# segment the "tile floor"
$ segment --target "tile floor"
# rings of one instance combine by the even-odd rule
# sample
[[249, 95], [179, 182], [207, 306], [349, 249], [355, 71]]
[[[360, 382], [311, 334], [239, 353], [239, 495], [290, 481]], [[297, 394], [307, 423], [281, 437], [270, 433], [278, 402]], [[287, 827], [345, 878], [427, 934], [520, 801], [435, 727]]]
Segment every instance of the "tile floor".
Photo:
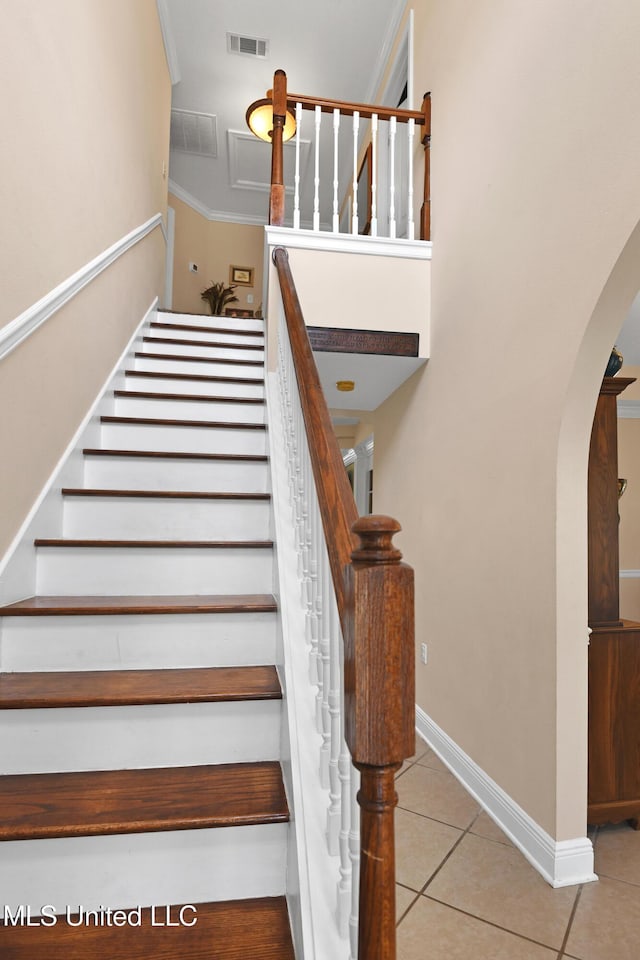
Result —
[[553, 890], [535, 871], [427, 746], [418, 737], [416, 755], [404, 765], [397, 778], [399, 802], [396, 815], [398, 960], [630, 960], [640, 960], [640, 834], [625, 824], [598, 828], [594, 833], [596, 871], [600, 880], [582, 886]]

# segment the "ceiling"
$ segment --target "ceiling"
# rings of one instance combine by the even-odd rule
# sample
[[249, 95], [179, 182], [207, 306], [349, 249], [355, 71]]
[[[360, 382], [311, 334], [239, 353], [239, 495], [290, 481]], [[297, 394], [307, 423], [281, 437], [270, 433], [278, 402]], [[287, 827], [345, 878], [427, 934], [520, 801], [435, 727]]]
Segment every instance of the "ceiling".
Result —
[[[267, 218], [271, 147], [249, 134], [245, 119], [246, 107], [272, 87], [274, 70], [284, 69], [288, 77], [288, 89], [297, 93], [371, 103], [407, 0], [324, 0], [320, 3], [303, 0], [280, 0], [269, 4], [261, 0], [157, 0], [172, 74], [174, 109], [216, 116], [217, 157], [196, 155], [171, 148], [169, 177], [173, 191], [212, 218], [264, 225]], [[269, 41], [266, 59], [227, 52], [227, 33]]]

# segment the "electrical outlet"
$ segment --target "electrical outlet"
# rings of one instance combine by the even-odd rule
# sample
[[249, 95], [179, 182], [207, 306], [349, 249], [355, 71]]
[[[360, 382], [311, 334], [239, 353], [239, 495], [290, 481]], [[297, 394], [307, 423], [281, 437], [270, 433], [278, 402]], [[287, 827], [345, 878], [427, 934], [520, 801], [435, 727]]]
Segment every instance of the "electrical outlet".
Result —
[[427, 664], [428, 660], [427, 644], [422, 642], [421, 646], [420, 659], [423, 664]]
[[249, 304], [253, 304], [254, 300], [253, 294], [248, 294], [246, 298], [247, 303]]
[[193, 262], [189, 262], [189, 271], [193, 273], [197, 273], [198, 271], [198, 266], [197, 264]]

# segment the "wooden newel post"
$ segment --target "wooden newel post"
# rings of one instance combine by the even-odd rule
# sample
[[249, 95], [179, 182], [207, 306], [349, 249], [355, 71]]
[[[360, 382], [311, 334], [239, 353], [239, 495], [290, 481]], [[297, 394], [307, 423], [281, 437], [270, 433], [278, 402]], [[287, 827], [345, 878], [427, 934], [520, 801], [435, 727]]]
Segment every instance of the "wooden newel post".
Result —
[[431, 95], [428, 91], [424, 96], [422, 106], [424, 121], [422, 143], [424, 147], [424, 198], [421, 210], [421, 227], [420, 240], [430, 240], [430, 230], [431, 226], [430, 217], [430, 151], [431, 129]]
[[284, 225], [285, 211], [285, 194], [283, 164], [283, 132], [286, 118], [287, 102], [287, 92], [286, 73], [282, 70], [277, 70], [274, 75], [274, 84], [272, 93], [273, 115], [271, 183], [269, 221], [270, 225], [280, 226]]
[[358, 960], [396, 960], [394, 810], [397, 800], [393, 775], [415, 748], [414, 581], [412, 568], [401, 562], [401, 553], [391, 543], [393, 535], [401, 529], [398, 522], [387, 516], [366, 516], [356, 521], [351, 530], [360, 538], [360, 546], [352, 552], [352, 563], [346, 569], [347, 623], [344, 632], [345, 680], [345, 734], [354, 764], [362, 775], [358, 799], [361, 810], [360, 906]]

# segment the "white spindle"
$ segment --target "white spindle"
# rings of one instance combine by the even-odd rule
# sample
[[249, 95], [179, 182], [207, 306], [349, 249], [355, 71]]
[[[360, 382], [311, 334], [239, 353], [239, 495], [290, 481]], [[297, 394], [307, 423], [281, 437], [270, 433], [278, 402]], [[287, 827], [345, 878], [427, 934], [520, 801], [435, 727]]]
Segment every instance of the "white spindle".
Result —
[[302, 104], [298, 102], [296, 105], [296, 129], [295, 152], [295, 167], [294, 190], [294, 202], [293, 225], [294, 229], [300, 229], [300, 195], [299, 191], [300, 183], [300, 140], [302, 112]]
[[[330, 746], [331, 728], [329, 706], [330, 678], [330, 652], [332, 640], [332, 629], [333, 625], [331, 611], [333, 596], [328, 590], [324, 591], [323, 618], [325, 622], [320, 641], [320, 647], [322, 678], [321, 723], [320, 731], [322, 736], [322, 741], [320, 759], [320, 783], [325, 788], [329, 788], [330, 784], [329, 776]], [[323, 580], [328, 584], [331, 576], [327, 552], [323, 550], [322, 572]]]
[[396, 116], [391, 116], [389, 126], [389, 234], [390, 238], [395, 238], [396, 234], [395, 203], [395, 158]]
[[330, 752], [329, 765], [330, 804], [327, 817], [327, 836], [329, 853], [336, 856], [339, 852], [340, 808], [340, 783], [339, 764], [341, 744], [341, 725], [340, 721], [341, 689], [340, 623], [336, 604], [334, 602], [331, 613], [329, 687]]
[[315, 162], [314, 185], [314, 198], [313, 229], [318, 232], [320, 228], [319, 197], [320, 173], [320, 163], [319, 159], [321, 115], [322, 112], [320, 106], [315, 106]]
[[378, 116], [375, 112], [372, 116], [371, 128], [372, 142], [372, 174], [371, 197], [371, 223], [370, 234], [373, 238], [377, 236], [377, 146], [378, 124]]
[[339, 161], [338, 140], [340, 121], [340, 114], [339, 109], [335, 108], [333, 112], [334, 153], [334, 168], [333, 191], [333, 219], [332, 226], [334, 234], [339, 232], [339, 195], [338, 197], [339, 183], [338, 165]]
[[358, 149], [359, 111], [354, 111], [353, 116], [353, 173], [352, 192], [353, 196], [352, 215], [352, 234], [357, 235], [359, 231], [358, 226]]
[[408, 239], [413, 240], [415, 231], [414, 226], [413, 199], [413, 157], [415, 126], [415, 122], [412, 117], [408, 122], [407, 127], [408, 149], [408, 184], [407, 201], [408, 205], [407, 218], [407, 233]]
[[351, 819], [349, 835], [349, 848], [352, 870], [351, 897], [351, 911], [349, 919], [349, 931], [351, 954], [351, 960], [358, 960], [358, 934], [360, 847], [359, 831], [360, 815], [360, 810], [357, 800], [357, 795], [360, 783], [360, 774], [351, 764], [350, 793]]

